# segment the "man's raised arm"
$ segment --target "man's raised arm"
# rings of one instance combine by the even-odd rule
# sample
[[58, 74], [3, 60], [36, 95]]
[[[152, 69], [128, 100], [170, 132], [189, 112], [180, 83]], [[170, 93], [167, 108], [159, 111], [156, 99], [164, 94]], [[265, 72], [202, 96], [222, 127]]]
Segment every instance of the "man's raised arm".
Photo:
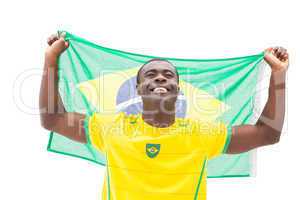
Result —
[[64, 36], [60, 37], [57, 35], [53, 35], [48, 38], [48, 43], [49, 45], [46, 51], [45, 56], [44, 72], [43, 73], [40, 91], [39, 103], [41, 122], [41, 124], [45, 129], [56, 132], [71, 139], [83, 143], [87, 142], [86, 140], [83, 123], [84, 123], [85, 115], [77, 113], [70, 113], [66, 112], [64, 107], [60, 96], [58, 92], [58, 65], [57, 63], [59, 55], [68, 47], [68, 43], [64, 40]]
[[281, 47], [277, 47], [275, 48], [270, 48], [265, 51], [265, 55], [264, 60], [270, 65], [271, 69], [271, 74], [268, 99], [263, 111], [256, 124], [254, 125], [246, 125], [236, 126], [232, 127], [232, 135], [230, 143], [226, 153], [232, 154], [245, 152], [258, 147], [273, 144], [279, 142], [280, 137], [284, 121], [285, 107], [285, 86], [286, 74], [289, 62], [287, 50]]

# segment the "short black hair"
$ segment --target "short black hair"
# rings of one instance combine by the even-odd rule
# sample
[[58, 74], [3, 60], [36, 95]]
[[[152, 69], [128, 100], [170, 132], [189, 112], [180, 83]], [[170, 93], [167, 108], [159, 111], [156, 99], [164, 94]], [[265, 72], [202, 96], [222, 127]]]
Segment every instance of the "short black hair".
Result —
[[161, 61], [168, 62], [175, 70], [177, 78], [178, 83], [179, 81], [179, 74], [175, 66], [169, 61], [165, 59], [159, 58], [156, 58], [152, 59], [143, 64], [139, 69], [137, 73], [136, 79], [136, 83], [139, 84], [140, 82], [140, 77], [139, 79], [140, 73], [143, 67], [152, 62], [157, 61]]

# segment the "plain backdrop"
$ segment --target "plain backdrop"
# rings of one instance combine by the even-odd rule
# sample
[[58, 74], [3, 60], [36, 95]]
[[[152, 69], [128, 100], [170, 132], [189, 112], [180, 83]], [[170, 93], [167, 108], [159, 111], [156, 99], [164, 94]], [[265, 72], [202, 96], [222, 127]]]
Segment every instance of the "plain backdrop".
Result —
[[57, 155], [46, 151], [48, 132], [40, 127], [38, 112], [38, 96], [47, 37], [59, 29], [67, 30], [104, 46], [138, 53], [171, 57], [192, 58], [220, 58], [241, 56], [259, 53], [269, 46], [280, 45], [288, 49], [290, 56], [290, 64], [287, 87], [287, 112], [284, 132], [279, 144], [259, 149], [257, 160], [257, 177], [251, 178], [208, 179], [208, 200], [224, 199], [237, 200], [270, 199], [274, 200], [295, 199], [299, 196], [300, 167], [299, 162], [299, 89], [300, 85], [299, 54], [299, 20], [300, 16], [297, 1], [287, 0], [283, 1], [277, 0], [219, 1], [215, 0], [203, 1], [162, 1], [137, 1], [99, 1], [56, 1], [16, 1], [12, 0], [0, 2], [0, 59], [1, 102], [0, 177], [0, 199], [7, 200], [13, 199], [50, 200], [56, 199], [89, 200], [101, 199], [104, 168], [83, 160]]

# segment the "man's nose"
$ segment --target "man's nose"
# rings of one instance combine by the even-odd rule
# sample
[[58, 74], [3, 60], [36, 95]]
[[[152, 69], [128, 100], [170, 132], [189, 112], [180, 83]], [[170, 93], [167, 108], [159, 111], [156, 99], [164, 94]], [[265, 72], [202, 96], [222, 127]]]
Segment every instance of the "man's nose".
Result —
[[166, 82], [166, 79], [163, 75], [159, 74], [155, 77], [155, 82], [159, 83], [163, 83]]

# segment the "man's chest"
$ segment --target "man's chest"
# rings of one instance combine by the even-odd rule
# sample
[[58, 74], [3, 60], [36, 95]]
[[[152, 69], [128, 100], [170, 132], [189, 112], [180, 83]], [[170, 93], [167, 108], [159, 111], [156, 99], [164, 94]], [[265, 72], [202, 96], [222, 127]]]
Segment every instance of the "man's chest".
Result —
[[195, 134], [191, 134], [187, 129], [159, 132], [154, 132], [143, 129], [127, 129], [126, 132], [119, 134], [114, 134], [106, 135], [105, 142], [106, 140], [106, 149], [108, 160], [111, 164], [119, 167], [128, 168], [135, 170], [144, 169], [146, 168], [159, 171], [166, 169], [175, 171], [173, 172], [198, 172], [200, 167], [194, 164], [206, 158], [201, 143], [201, 137]]

